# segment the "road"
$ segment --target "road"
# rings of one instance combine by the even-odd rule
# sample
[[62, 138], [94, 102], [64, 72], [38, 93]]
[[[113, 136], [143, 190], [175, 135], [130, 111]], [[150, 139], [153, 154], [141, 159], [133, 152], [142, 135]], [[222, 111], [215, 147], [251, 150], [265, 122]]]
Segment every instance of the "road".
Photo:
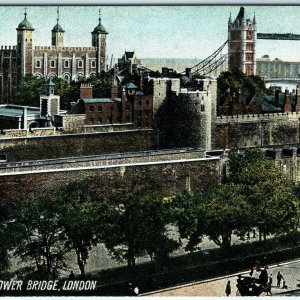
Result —
[[[236, 296], [237, 289], [236, 284], [237, 274], [246, 274], [248, 273], [240, 273], [232, 274], [227, 276], [206, 280], [184, 285], [179, 287], [162, 290], [150, 293], [144, 294], [146, 296], [213, 296], [225, 296], [225, 289], [227, 281], [230, 280], [231, 284], [232, 292], [230, 296]], [[272, 274], [273, 278], [272, 293], [275, 294], [280, 294], [287, 291], [286, 289], [279, 288], [275, 287], [276, 283], [276, 275], [279, 270], [283, 274], [287, 287], [288, 285], [288, 291], [292, 291], [296, 289], [297, 283], [300, 283], [299, 278], [300, 280], [300, 259], [292, 261], [278, 264], [270, 265], [268, 271]]]

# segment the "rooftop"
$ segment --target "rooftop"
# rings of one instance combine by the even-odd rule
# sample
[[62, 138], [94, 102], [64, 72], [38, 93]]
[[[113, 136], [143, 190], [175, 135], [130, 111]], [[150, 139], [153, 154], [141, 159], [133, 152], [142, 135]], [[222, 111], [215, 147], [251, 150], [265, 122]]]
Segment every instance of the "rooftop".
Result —
[[[22, 106], [4, 105], [2, 106], [1, 104], [0, 109], [0, 116], [11, 117], [22, 117], [24, 112], [24, 108]], [[27, 107], [27, 115], [30, 116], [39, 116], [40, 114], [40, 110], [39, 108], [31, 107]]]
[[86, 104], [103, 103], [110, 103], [121, 102], [121, 98], [82, 98], [83, 102]]

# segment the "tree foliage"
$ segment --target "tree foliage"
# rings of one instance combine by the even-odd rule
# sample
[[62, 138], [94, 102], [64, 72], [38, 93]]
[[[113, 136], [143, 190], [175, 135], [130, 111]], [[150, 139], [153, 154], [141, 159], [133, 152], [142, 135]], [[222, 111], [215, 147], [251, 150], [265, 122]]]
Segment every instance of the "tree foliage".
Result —
[[270, 94], [270, 90], [266, 88], [265, 83], [260, 76], [252, 75], [249, 76], [240, 71], [232, 72], [226, 71], [228, 72], [222, 72], [220, 76], [219, 76], [217, 80], [218, 88], [218, 97], [223, 96], [229, 87], [231, 92], [238, 93], [241, 89], [242, 94], [251, 98], [255, 95], [263, 95]]
[[178, 247], [178, 243], [167, 236], [167, 225], [169, 221], [167, 205], [158, 197], [141, 197], [129, 194], [114, 200], [118, 204], [116, 208], [117, 214], [114, 222], [116, 226], [111, 232], [110, 238], [105, 242], [106, 246], [115, 258], [121, 261], [125, 259], [127, 260], [127, 265], [130, 267], [134, 266], [136, 257], [143, 255], [147, 252], [150, 257], [158, 260], [162, 260], [171, 252]]
[[107, 200], [99, 198], [89, 190], [87, 183], [84, 181], [75, 181], [63, 186], [59, 189], [57, 195], [60, 200], [61, 205], [58, 209], [60, 213], [59, 222], [67, 238], [65, 241], [65, 247], [75, 251], [78, 266], [82, 275], [85, 275], [85, 267], [89, 256], [89, 252], [99, 241], [103, 241], [109, 234], [111, 227], [112, 220], [110, 219], [111, 213], [111, 207]]
[[[70, 84], [62, 78], [54, 78], [53, 81], [55, 84], [55, 93], [60, 96], [60, 105], [61, 109], [68, 110], [70, 109], [70, 103], [75, 102], [79, 99], [80, 95], [80, 85], [83, 83], [90, 83], [93, 87], [94, 97], [111, 97], [111, 87], [113, 78], [111, 74], [102, 71], [99, 75], [88, 77], [90, 78], [81, 77], [76, 81], [72, 81]], [[21, 81], [17, 88], [16, 93], [14, 100], [14, 104], [23, 105], [39, 107], [40, 103], [40, 96], [45, 94], [45, 86], [46, 78], [39, 78], [33, 75], [26, 75]]]

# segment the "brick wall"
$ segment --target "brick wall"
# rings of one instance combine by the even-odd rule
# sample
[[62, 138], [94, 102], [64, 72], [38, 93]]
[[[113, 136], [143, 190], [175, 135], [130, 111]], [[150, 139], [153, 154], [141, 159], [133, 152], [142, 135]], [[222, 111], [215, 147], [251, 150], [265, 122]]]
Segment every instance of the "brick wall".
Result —
[[55, 188], [72, 180], [87, 180], [89, 184], [89, 188], [104, 197], [127, 193], [128, 192], [145, 194], [152, 193], [155, 191], [163, 196], [168, 197], [180, 192], [187, 190], [195, 191], [210, 186], [216, 185], [219, 179], [220, 159], [197, 159], [199, 160], [153, 163], [148, 163], [126, 166], [107, 167], [99, 169], [77, 170], [79, 171], [47, 172], [41, 173], [20, 175], [0, 176], [0, 183], [2, 194], [3, 204], [8, 205], [12, 202], [22, 201], [26, 197], [43, 194], [52, 195]]
[[85, 155], [92, 155], [115, 152], [127, 152], [149, 150], [152, 148], [152, 130], [145, 129], [145, 130], [124, 131], [96, 133], [57, 135], [38, 137], [2, 138], [0, 146], [0, 153], [8, 155], [7, 156], [8, 161], [16, 161], [40, 159], [47, 159], [61, 157], [67, 157]]
[[259, 147], [273, 145], [295, 144], [300, 142], [300, 127], [299, 122], [300, 114], [293, 112], [295, 113], [287, 113], [251, 115], [244, 115], [228, 117], [218, 117], [216, 125], [215, 140], [214, 148], [222, 149], [226, 148], [249, 147]]

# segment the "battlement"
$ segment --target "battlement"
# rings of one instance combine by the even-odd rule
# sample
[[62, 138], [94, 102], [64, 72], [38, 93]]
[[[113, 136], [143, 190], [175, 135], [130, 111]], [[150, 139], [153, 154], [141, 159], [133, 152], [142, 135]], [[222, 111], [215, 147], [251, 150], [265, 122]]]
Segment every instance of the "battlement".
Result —
[[96, 48], [94, 47], [64, 47], [46, 46], [35, 46], [34, 49], [37, 50], [41, 50], [64, 51], [96, 51]]
[[16, 46], [14, 45], [15, 46], [7, 45], [9, 46], [5, 45], [4, 46], [2, 45], [1, 44], [1, 49], [0, 50], [16, 50]]
[[228, 116], [218, 116], [216, 120], [217, 124], [228, 123], [228, 122], [232, 123], [236, 123], [243, 122], [243, 123], [248, 122], [262, 122], [266, 121], [266, 122], [270, 121], [289, 120], [299, 120], [300, 118], [300, 112], [286, 112], [284, 113], [275, 113], [255, 114], [236, 115]]

